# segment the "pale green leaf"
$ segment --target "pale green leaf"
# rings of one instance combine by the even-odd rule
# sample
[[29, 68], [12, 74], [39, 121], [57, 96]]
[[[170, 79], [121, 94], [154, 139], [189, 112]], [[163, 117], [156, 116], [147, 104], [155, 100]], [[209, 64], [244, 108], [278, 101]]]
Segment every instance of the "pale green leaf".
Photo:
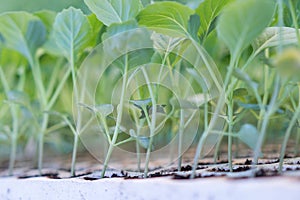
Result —
[[52, 29], [55, 18], [57, 13], [49, 10], [44, 10], [36, 12], [33, 14], [38, 17], [39, 17], [39, 18], [44, 24], [46, 28], [48, 33], [50, 33]]
[[113, 105], [109, 104], [100, 104], [102, 105], [97, 105], [94, 107], [94, 111], [100, 114], [101, 116], [106, 117], [112, 113], [114, 109]]
[[89, 23], [88, 18], [83, 14], [81, 10], [77, 9], [70, 7], [72, 8], [65, 9], [60, 13], [56, 17], [53, 28], [53, 39], [55, 39], [57, 46], [63, 55], [69, 60], [70, 60], [75, 56], [79, 54], [89, 44], [91, 33], [91, 27]]
[[11, 12], [9, 13], [5, 13], [0, 16], [0, 33], [2, 37], [3, 42], [3, 46], [9, 49], [14, 50], [18, 52], [24, 56], [30, 62], [32, 61], [33, 57], [32, 53], [44, 42], [45, 38], [45, 28], [39, 18], [31, 14], [24, 12]]
[[140, 25], [145, 26], [157, 32], [169, 35], [175, 37], [186, 37], [191, 35], [188, 31], [188, 23], [191, 15], [194, 14], [194, 11], [188, 7], [175, 2], [160, 2], [158, 3], [152, 4], [148, 6], [143, 10], [139, 14], [137, 17]]
[[221, 12], [224, 7], [229, 3], [233, 1], [234, 0], [204, 0], [199, 6], [196, 10], [196, 12], [200, 17], [200, 24], [201, 24], [200, 28], [198, 32], [200, 36], [206, 37], [210, 32], [217, 17]]
[[255, 52], [258, 53], [267, 48], [275, 47], [279, 45], [284, 45], [297, 44], [298, 40], [297, 39], [296, 29], [288, 27], [267, 27], [262, 33], [262, 34], [253, 41], [252, 46]]
[[97, 17], [101, 22], [107, 26], [109, 26], [114, 23], [121, 23], [135, 18], [136, 16], [142, 8], [142, 4], [141, 4], [140, 0], [84, 0], [84, 1], [88, 7]]
[[269, 25], [273, 17], [276, 5], [273, 0], [239, 0], [227, 6], [223, 11], [218, 21], [217, 26], [217, 31], [219, 36], [224, 42], [228, 47], [232, 55], [236, 57], [257, 37], [258, 37], [263, 30]]
[[30, 100], [27, 94], [23, 92], [15, 90], [10, 90], [12, 91], [9, 91], [7, 95], [7, 101], [8, 99], [9, 103], [13, 103], [21, 105], [26, 106], [30, 105]]
[[103, 40], [104, 40], [117, 34], [125, 32], [133, 29], [138, 28], [138, 25], [136, 21], [134, 20], [130, 20], [123, 23], [115, 23], [111, 25], [111, 26], [107, 28], [107, 31], [103, 34], [102, 39]]
[[91, 37], [90, 42], [92, 43], [89, 45], [93, 47], [96, 46], [99, 41], [100, 41], [100, 37], [99, 37], [101, 29], [102, 29], [103, 25], [103, 23], [98, 20], [95, 14], [90, 14], [88, 17], [89, 22], [91, 26]]
[[238, 133], [238, 138], [248, 146], [252, 149], [255, 149], [258, 139], [259, 136], [258, 131], [255, 126], [254, 126], [250, 124], [244, 124], [241, 128], [239, 132]]

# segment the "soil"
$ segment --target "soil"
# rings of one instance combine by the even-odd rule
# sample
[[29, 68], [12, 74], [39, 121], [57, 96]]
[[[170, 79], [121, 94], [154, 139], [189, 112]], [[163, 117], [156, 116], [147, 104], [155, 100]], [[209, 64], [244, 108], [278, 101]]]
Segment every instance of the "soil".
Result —
[[[208, 155], [208, 157], [200, 160], [197, 167], [195, 178], [222, 177], [226, 177], [232, 179], [241, 179], [255, 177], [263, 177], [286, 176], [298, 178], [300, 179], [300, 157], [292, 154], [292, 150], [291, 148], [284, 160], [283, 172], [279, 174], [278, 167], [279, 163], [278, 154], [274, 153], [280, 147], [273, 145], [264, 150], [265, 153], [263, 158], [259, 159], [259, 163], [254, 167], [249, 149], [238, 147], [244, 151], [239, 151], [239, 157], [234, 158], [233, 165], [233, 173], [229, 169], [226, 151], [226, 147], [222, 148], [218, 159], [215, 163], [212, 155]], [[49, 155], [45, 158], [44, 167], [42, 175], [39, 175], [38, 171], [30, 160], [17, 161], [14, 172], [14, 176], [20, 179], [27, 179], [41, 176], [51, 179], [59, 179], [78, 178], [83, 180], [92, 181], [100, 179], [102, 165], [88, 153], [84, 152], [78, 155], [75, 177], [70, 177], [70, 155], [66, 156]], [[163, 177], [167, 176], [177, 180], [180, 179], [189, 179], [191, 175], [192, 165], [192, 155], [194, 155], [194, 151], [192, 148], [183, 158], [183, 163], [179, 172], [177, 169], [177, 163], [173, 163], [172, 165], [165, 167], [157, 165], [160, 161], [156, 161], [157, 166], [150, 169], [149, 178]], [[140, 172], [135, 171], [135, 166], [131, 166], [130, 161], [125, 161], [129, 163], [127, 170], [108, 169], [104, 177], [107, 178], [141, 179], [143, 177], [142, 168]], [[0, 163], [0, 177], [7, 177], [8, 172], [7, 168], [8, 162], [6, 161]]]

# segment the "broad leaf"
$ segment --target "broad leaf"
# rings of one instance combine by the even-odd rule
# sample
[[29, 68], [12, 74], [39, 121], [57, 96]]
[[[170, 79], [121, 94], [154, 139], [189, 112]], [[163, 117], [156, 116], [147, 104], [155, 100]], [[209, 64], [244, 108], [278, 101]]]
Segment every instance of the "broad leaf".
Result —
[[53, 28], [53, 39], [55, 39], [57, 46], [61, 52], [69, 61], [75, 56], [79, 54], [88, 44], [90, 40], [91, 32], [91, 27], [89, 23], [88, 18], [83, 14], [81, 10], [77, 9], [71, 7], [62, 11], [62, 12], [58, 14], [55, 20]]
[[200, 24], [201, 24], [200, 28], [198, 32], [201, 36], [205, 37], [209, 34], [213, 27], [213, 25], [217, 17], [221, 12], [224, 7], [229, 3], [233, 1], [234, 0], [204, 0], [199, 6], [196, 10], [196, 12], [200, 17]]
[[101, 22], [107, 26], [109, 26], [114, 23], [121, 23], [135, 18], [136, 16], [142, 8], [142, 4], [141, 4], [140, 0], [84, 0], [85, 3], [88, 7], [97, 17]]
[[274, 1], [270, 0], [241, 0], [233, 3], [229, 5], [223, 11], [218, 21], [217, 26], [218, 35], [224, 42], [228, 47], [233, 57], [237, 57], [241, 52], [243, 50], [269, 25], [273, 17], [276, 5]]
[[39, 19], [39, 18], [28, 13], [24, 12], [13, 12], [9, 13], [5, 13], [0, 16], [0, 33], [5, 47], [16, 51], [23, 55], [30, 62], [32, 62], [33, 58], [34, 51], [44, 43], [45, 37], [45, 27]]
[[255, 149], [258, 139], [259, 136], [258, 131], [255, 126], [254, 126], [250, 124], [244, 124], [241, 128], [239, 132], [238, 133], [238, 138], [252, 149]]
[[36, 12], [33, 14], [38, 17], [39, 17], [39, 18], [44, 24], [46, 28], [48, 33], [50, 33], [52, 29], [53, 25], [56, 15], [56, 13], [52, 11], [47, 10], [44, 10]]
[[93, 47], [96, 46], [99, 41], [100, 43], [100, 32], [103, 26], [102, 22], [100, 22], [97, 18], [95, 14], [90, 14], [88, 17], [89, 22], [91, 26], [91, 37], [90, 42], [92, 43], [89, 45]]
[[109, 27], [108, 27], [106, 32], [103, 34], [102, 39], [103, 40], [104, 40], [117, 34], [121, 33], [138, 28], [138, 25], [136, 21], [134, 20], [130, 20], [123, 23], [117, 23], [113, 24]]
[[174, 37], [185, 37], [190, 36], [188, 29], [189, 25], [188, 24], [190, 17], [194, 12], [193, 10], [185, 6], [175, 2], [161, 2], [153, 4], [148, 6], [143, 10], [139, 13], [138, 18], [137, 16], [140, 25], [145, 26], [157, 32], [173, 36]]
[[198, 31], [201, 24], [199, 16], [196, 14], [192, 15], [191, 14], [188, 24], [188, 31], [190, 35], [195, 41], [199, 41], [198, 35]]
[[28, 25], [27, 31], [25, 36], [26, 42], [27, 40], [28, 47], [31, 53], [31, 55], [34, 55], [38, 47], [42, 46], [44, 43], [46, 39], [46, 29], [44, 25], [41, 21], [30, 21]]
[[176, 38], [161, 34], [153, 32], [152, 36], [151, 34], [151, 39], [153, 40], [153, 44], [155, 49], [156, 50], [160, 53], [162, 54], [165, 53], [169, 53], [173, 51], [180, 46], [180, 44], [186, 39], [180, 37]]
[[297, 44], [298, 40], [297, 41], [296, 29], [288, 27], [281, 27], [283, 28], [277, 27], [269, 27], [264, 30], [262, 34], [254, 40], [252, 44], [253, 50], [257, 53], [258, 53], [267, 48], [275, 47], [279, 45], [284, 45]]

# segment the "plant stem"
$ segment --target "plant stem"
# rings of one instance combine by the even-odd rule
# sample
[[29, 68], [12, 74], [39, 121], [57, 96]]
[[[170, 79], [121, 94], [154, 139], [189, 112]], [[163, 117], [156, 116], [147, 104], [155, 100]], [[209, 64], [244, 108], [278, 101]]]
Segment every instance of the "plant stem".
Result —
[[288, 3], [290, 8], [290, 12], [292, 16], [293, 23], [296, 30], [295, 29], [296, 33], [297, 39], [298, 41], [299, 46], [300, 44], [300, 39], [299, 28], [296, 15], [294, 6], [293, 5], [292, 0], [288, 0]]
[[235, 64], [239, 57], [239, 55], [234, 55], [236, 56], [232, 56], [230, 60], [230, 64], [227, 71], [225, 79], [223, 88], [222, 88], [220, 96], [221, 98], [218, 99], [217, 105], [213, 116], [207, 129], [205, 130], [204, 131], [199, 141], [197, 146], [196, 151], [194, 158], [193, 167], [192, 173], [190, 177], [191, 179], [195, 178], [198, 161], [201, 155], [203, 147], [205, 143], [206, 139], [210, 132], [213, 128], [215, 124], [218, 119], [218, 114], [221, 110], [224, 104], [224, 98], [223, 98], [225, 95], [225, 101], [228, 101], [228, 98], [226, 96], [226, 89], [231, 81], [232, 77], [232, 74], [234, 70]]
[[272, 95], [271, 100], [269, 104], [268, 109], [263, 120], [262, 125], [255, 150], [254, 153], [254, 159], [253, 165], [257, 165], [258, 161], [258, 159], [261, 153], [261, 149], [263, 142], [265, 138], [266, 133], [269, 122], [269, 120], [271, 116], [276, 110], [277, 109], [276, 100], [278, 96], [279, 92], [280, 84], [280, 79], [279, 75], [276, 75], [274, 90]]
[[71, 167], [72, 165], [71, 170], [71, 176], [76, 176], [75, 169], [76, 171], [75, 167], [76, 157], [77, 152], [76, 154], [77, 151], [76, 151], [78, 147], [79, 138], [78, 134], [74, 134], [74, 143], [72, 157], [72, 162]]
[[[156, 101], [155, 96], [152, 90], [150, 81], [146, 71], [143, 67], [142, 70], [142, 71], [144, 75], [146, 82], [150, 95], [152, 103], [152, 118], [150, 128], [150, 136], [149, 145], [147, 149], [146, 156], [144, 174], [144, 178], [146, 178], [148, 177], [148, 173], [149, 169], [148, 170], [150, 158], [152, 145], [153, 143], [153, 139], [155, 132], [156, 128]], [[149, 113], [145, 113], [147, 119], [148, 114]]]
[[290, 137], [292, 129], [294, 126], [299, 116], [300, 112], [300, 101], [298, 105], [298, 106], [286, 131], [284, 135], [284, 139], [282, 145], [280, 154], [279, 171], [281, 173], [282, 173], [284, 157], [288, 141]]
[[233, 170], [232, 165], [232, 135], [231, 135], [233, 132], [233, 124], [234, 126], [233, 117], [233, 102], [232, 97], [231, 95], [228, 105], [228, 134], [229, 132], [228, 139], [228, 161], [230, 172], [234, 171]]
[[127, 81], [128, 65], [128, 56], [126, 53], [125, 58], [125, 66], [123, 78], [121, 95], [120, 97], [120, 101], [119, 105], [117, 109], [118, 111], [117, 115], [117, 119], [115, 128], [111, 142], [109, 145], [109, 149], [108, 149], [101, 174], [101, 178], [103, 178], [105, 175], [106, 170], [108, 166], [108, 163], [109, 161], [114, 148], [118, 137], [118, 133], [119, 129], [122, 119], [123, 110], [125, 94], [126, 90]]
[[[269, 91], [269, 68], [266, 64], [264, 67], [264, 92], [261, 109], [259, 115], [257, 126], [258, 130], [262, 129], [261, 128], [262, 122], [262, 120], [266, 112], [266, 106], [268, 101]], [[267, 48], [265, 54], [268, 59], [269, 56], [269, 51]]]
[[184, 111], [182, 108], [180, 111], [180, 120], [178, 136], [178, 161], [177, 170], [180, 171], [181, 171], [182, 159], [182, 142], [184, 141], [182, 141], [184, 130], [185, 125], [184, 120]]
[[[9, 105], [12, 117], [12, 126], [13, 128], [11, 138], [10, 161], [9, 159], [9, 176], [11, 176], [13, 175], [13, 171], [16, 158], [17, 148], [17, 142], [19, 127], [18, 129], [19, 123], [16, 105]], [[5, 92], [7, 97], [9, 90], [9, 85], [6, 79], [3, 71], [1, 65], [0, 67], [0, 76], [1, 82], [3, 86]]]

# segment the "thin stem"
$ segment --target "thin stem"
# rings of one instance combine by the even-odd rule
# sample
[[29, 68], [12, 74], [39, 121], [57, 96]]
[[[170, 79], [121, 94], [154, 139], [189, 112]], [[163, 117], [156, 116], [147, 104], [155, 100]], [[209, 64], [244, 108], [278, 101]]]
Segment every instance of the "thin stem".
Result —
[[[268, 101], [269, 91], [269, 68], [266, 64], [264, 67], [264, 93], [262, 103], [262, 109], [260, 109], [259, 118], [258, 117], [258, 122], [257, 126], [258, 130], [260, 130], [262, 125], [263, 116], [264, 116], [266, 112], [266, 108], [265, 110]], [[265, 54], [268, 59], [269, 56], [269, 51], [267, 48]]]
[[271, 100], [269, 104], [268, 109], [263, 120], [262, 125], [260, 132], [254, 153], [254, 160], [253, 165], [257, 165], [259, 156], [260, 156], [261, 150], [262, 145], [265, 138], [266, 133], [269, 122], [269, 120], [271, 116], [276, 110], [277, 109], [276, 100], [277, 99], [280, 87], [280, 79], [279, 75], [276, 75], [274, 90], [272, 95]]
[[120, 101], [119, 105], [117, 109], [118, 111], [116, 124], [112, 139], [110, 145], [109, 143], [109, 148], [107, 152], [105, 160], [103, 165], [103, 169], [101, 173], [101, 177], [102, 179], [105, 175], [106, 170], [108, 166], [108, 163], [109, 161], [114, 148], [118, 137], [118, 133], [119, 129], [122, 119], [123, 110], [124, 102], [125, 95], [128, 75], [127, 76], [128, 70], [128, 56], [126, 53], [125, 58], [125, 66], [123, 78], [121, 95], [120, 97]]
[[288, 2], [290, 10], [290, 12], [292, 16], [293, 24], [296, 30], [295, 29], [296, 33], [297, 39], [298, 41], [299, 46], [300, 44], [300, 39], [299, 28], [297, 19], [294, 6], [292, 2], [292, 0], [289, 0]]
[[[147, 149], [146, 156], [144, 173], [144, 177], [145, 179], [148, 175], [148, 170], [151, 152], [151, 150], [153, 142], [153, 138], [155, 133], [156, 121], [156, 109], [157, 109], [156, 105], [156, 101], [155, 96], [152, 90], [150, 81], [146, 71], [143, 67], [142, 70], [142, 71], [144, 75], [146, 82], [150, 95], [152, 103], [152, 118], [150, 128], [150, 136], [149, 145]], [[147, 114], [145, 112], [146, 116], [147, 118]]]
[[[9, 105], [12, 117], [12, 125], [13, 127], [11, 139], [11, 148], [10, 152], [9, 169], [9, 176], [13, 175], [13, 171], [15, 163], [16, 158], [17, 146], [17, 142], [19, 122], [18, 117], [16, 105]], [[7, 97], [9, 90], [10, 92], [9, 85], [6, 79], [3, 71], [1, 65], [0, 68], [0, 76], [1, 82], [3, 86], [5, 92]]]
[[[234, 121], [233, 123], [233, 100], [230, 99], [228, 105], [228, 121], [229, 119], [228, 126], [228, 134], [229, 132], [228, 139], [228, 161], [230, 172], [234, 171], [233, 170], [232, 165], [232, 139], [233, 125]], [[230, 98], [232, 98], [231, 96]]]
[[74, 134], [74, 140], [73, 149], [72, 156], [72, 160], [71, 167], [72, 165], [71, 170], [71, 176], [76, 176], [75, 169], [76, 171], [75, 167], [76, 165], [75, 161], [76, 163], [76, 159], [77, 151], [76, 151], [78, 147], [79, 138], [78, 134]]
[[182, 159], [182, 150], [183, 136], [185, 124], [184, 119], [184, 111], [182, 108], [180, 111], [180, 120], [178, 136], [178, 161], [177, 170], [180, 171], [181, 171]]
[[280, 154], [279, 171], [281, 173], [282, 173], [284, 157], [286, 150], [286, 146], [287, 148], [288, 141], [290, 137], [293, 126], [294, 127], [297, 120], [299, 116], [300, 112], [300, 102], [299, 102], [298, 106], [294, 114], [284, 135], [284, 139], [282, 145]]
[[228, 86], [232, 77], [232, 74], [234, 70], [235, 62], [239, 56], [236, 57], [232, 56], [228, 70], [226, 74], [224, 85], [223, 89], [221, 91], [220, 98], [218, 100], [216, 108], [213, 116], [207, 129], [205, 130], [204, 131], [199, 141], [197, 146], [196, 151], [194, 158], [193, 167], [192, 173], [190, 177], [191, 179], [195, 178], [198, 161], [202, 153], [203, 147], [205, 143], [207, 137], [213, 128], [215, 124], [218, 119], [218, 114], [222, 109], [224, 101], [224, 97], [223, 99], [224, 95], [226, 100], [227, 100], [226, 93], [226, 89]]

